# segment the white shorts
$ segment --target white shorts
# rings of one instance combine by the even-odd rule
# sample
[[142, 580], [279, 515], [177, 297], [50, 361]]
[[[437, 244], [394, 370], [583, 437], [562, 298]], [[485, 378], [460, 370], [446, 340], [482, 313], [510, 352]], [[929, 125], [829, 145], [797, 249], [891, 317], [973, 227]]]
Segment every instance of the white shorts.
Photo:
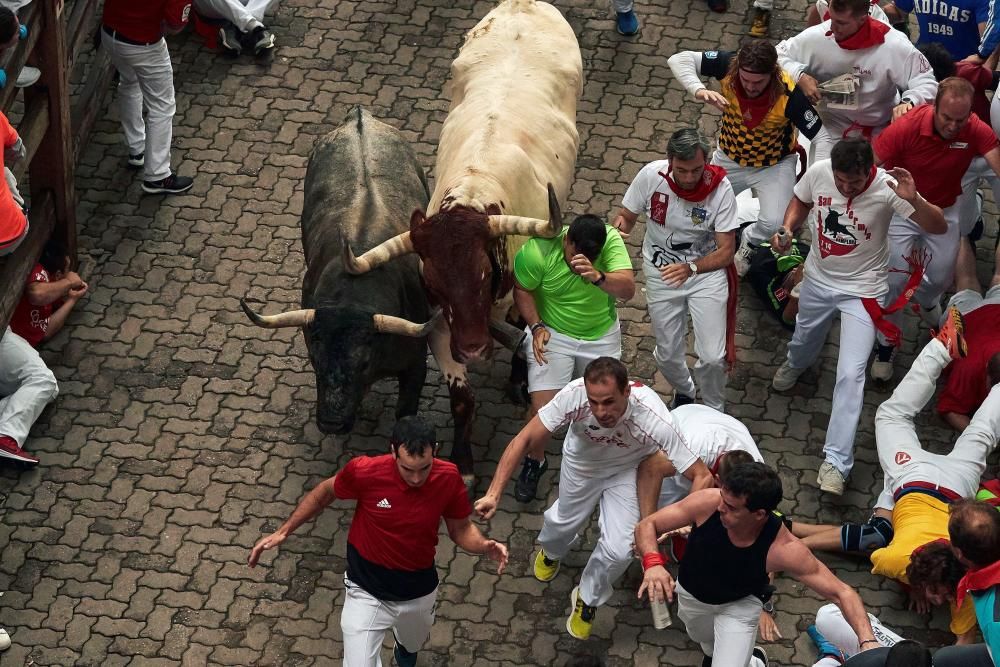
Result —
[[548, 328], [550, 335], [544, 354], [547, 364], [538, 364], [533, 353], [531, 331], [526, 328], [528, 335], [523, 343], [528, 365], [528, 393], [551, 390], [560, 390], [576, 378], [581, 376], [589, 362], [599, 357], [606, 356], [621, 359], [621, 341], [620, 322], [616, 320], [612, 326], [601, 338], [591, 341], [575, 339]]

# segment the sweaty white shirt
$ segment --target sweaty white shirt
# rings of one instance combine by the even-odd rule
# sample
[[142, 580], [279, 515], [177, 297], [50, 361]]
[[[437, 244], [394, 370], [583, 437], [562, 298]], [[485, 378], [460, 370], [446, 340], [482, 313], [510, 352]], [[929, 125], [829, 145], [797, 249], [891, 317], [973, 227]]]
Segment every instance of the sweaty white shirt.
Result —
[[593, 416], [587, 396], [583, 378], [578, 378], [559, 391], [553, 399], [538, 412], [538, 417], [550, 433], [568, 424], [569, 428], [563, 444], [563, 461], [569, 464], [577, 471], [596, 478], [610, 477], [628, 469], [635, 469], [643, 459], [659, 450], [663, 451], [681, 474], [694, 464], [697, 458], [675, 426], [671, 414], [656, 393], [651, 388], [636, 382], [631, 383], [626, 412], [613, 428], [604, 428]]
[[622, 200], [623, 207], [635, 214], [646, 213], [647, 221], [643, 245], [644, 272], [658, 277], [658, 269], [670, 264], [694, 261], [716, 250], [715, 233], [735, 230], [739, 226], [736, 199], [731, 185], [726, 178], [702, 202], [691, 202], [681, 198], [673, 190], [663, 175], [668, 174], [669, 160], [658, 160], [645, 165], [632, 181]]
[[854, 296], [879, 298], [888, 292], [888, 263], [889, 255], [887, 234], [893, 211], [908, 219], [915, 208], [897, 195], [887, 184], [891, 179], [882, 168], [877, 168], [874, 180], [863, 193], [849, 201], [836, 187], [831, 162], [827, 159], [818, 162], [808, 169], [794, 189], [795, 197], [812, 206], [803, 223], [812, 227], [811, 249], [804, 266], [805, 275], [833, 291]]

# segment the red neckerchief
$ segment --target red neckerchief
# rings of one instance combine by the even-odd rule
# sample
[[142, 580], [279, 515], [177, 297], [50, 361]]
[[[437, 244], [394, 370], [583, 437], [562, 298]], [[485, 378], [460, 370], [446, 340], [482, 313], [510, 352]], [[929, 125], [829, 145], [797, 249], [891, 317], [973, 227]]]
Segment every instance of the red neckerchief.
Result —
[[[868, 16], [864, 25], [853, 35], [845, 40], [836, 42], [838, 46], [846, 50], [857, 50], [869, 48], [882, 44], [885, 40], [885, 35], [890, 31], [891, 27]], [[832, 36], [832, 30], [826, 33], [826, 36]]]
[[959, 581], [956, 596], [956, 606], [961, 607], [962, 602], [967, 592], [974, 591], [979, 591], [986, 590], [1000, 584], [1000, 561], [987, 567], [976, 570], [971, 570]]
[[697, 187], [691, 190], [687, 190], [683, 189], [673, 181], [671, 175], [672, 167], [667, 173], [659, 172], [659, 175], [666, 180], [675, 194], [685, 200], [692, 202], [700, 202], [704, 200], [712, 193], [725, 177], [727, 172], [724, 168], [706, 163], [702, 177]]
[[877, 175], [877, 168], [873, 165], [871, 168], [863, 188], [857, 195], [854, 195], [848, 199], [847, 204], [848, 209], [852, 208], [853, 200], [856, 196], [864, 194], [874, 181]]
[[760, 95], [754, 98], [748, 97], [737, 74], [732, 85], [734, 93], [738, 101], [742, 115], [743, 124], [748, 129], [753, 129], [759, 125], [765, 118], [772, 105], [771, 97], [766, 91]]

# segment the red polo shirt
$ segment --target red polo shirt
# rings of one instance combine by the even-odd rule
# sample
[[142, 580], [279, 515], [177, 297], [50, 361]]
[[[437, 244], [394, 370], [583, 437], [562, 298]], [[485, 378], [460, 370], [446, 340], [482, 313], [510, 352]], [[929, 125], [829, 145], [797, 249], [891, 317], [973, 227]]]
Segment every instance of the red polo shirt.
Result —
[[962, 191], [961, 181], [972, 160], [998, 146], [998, 141], [990, 126], [973, 113], [955, 140], [945, 141], [935, 131], [933, 123], [934, 108], [932, 104], [923, 104], [892, 123], [873, 142], [874, 151], [884, 168], [902, 167], [912, 173], [918, 191], [927, 200], [943, 209], [953, 205]]
[[938, 413], [943, 415], [950, 412], [972, 416], [988, 395], [990, 388], [987, 380], [986, 367], [991, 357], [1000, 351], [1000, 336], [996, 335], [1000, 328], [1000, 304], [985, 304], [964, 315], [965, 326], [964, 333], [968, 346], [968, 356], [953, 361], [944, 372], [945, 382], [936, 406]]
[[338, 498], [358, 500], [347, 541], [368, 561], [393, 570], [414, 571], [433, 567], [441, 519], [463, 519], [469, 516], [472, 510], [466, 489], [455, 465], [435, 458], [427, 481], [420, 487], [410, 487], [401, 477], [391, 454], [374, 457], [362, 456], [353, 458], [335, 477], [334, 492]]
[[972, 111], [984, 122], [990, 123], [990, 101], [986, 95], [986, 91], [993, 89], [994, 72], [981, 65], [964, 61], [955, 63], [956, 71], [954, 75], [970, 82], [975, 88]]
[[134, 41], [151, 43], [156, 42], [163, 36], [163, 23], [175, 31], [184, 27], [188, 21], [191, 8], [191, 0], [105, 0], [103, 14], [103, 24], [109, 28]]
[[34, 265], [25, 286], [25, 290], [11, 317], [9, 325], [12, 331], [19, 335], [36, 348], [43, 340], [47, 331], [48, 323], [54, 308], [55, 303], [39, 306], [32, 305], [26, 294], [27, 287], [35, 283], [46, 283], [50, 282], [49, 274], [41, 263]]

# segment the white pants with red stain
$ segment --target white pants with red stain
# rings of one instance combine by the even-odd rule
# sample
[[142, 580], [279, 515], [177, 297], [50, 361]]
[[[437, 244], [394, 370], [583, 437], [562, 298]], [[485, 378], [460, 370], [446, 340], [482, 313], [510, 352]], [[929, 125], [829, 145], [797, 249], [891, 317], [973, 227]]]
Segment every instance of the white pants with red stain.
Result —
[[14, 333], [8, 327], [0, 340], [0, 405], [0, 434], [13, 438], [19, 447], [24, 445], [32, 426], [48, 403], [58, 395], [58, 385], [54, 376], [36, 351], [26, 340]]
[[836, 382], [834, 388], [824, 448], [825, 460], [833, 464], [846, 478], [853, 466], [855, 435], [862, 408], [867, 362], [875, 339], [876, 329], [860, 298], [832, 290], [812, 280], [807, 273], [800, 286], [799, 310], [794, 333], [788, 346], [787, 361], [792, 368], [803, 370], [812, 365], [820, 354], [835, 316], [840, 313], [840, 335]]
[[581, 576], [579, 594], [584, 603], [590, 606], [599, 606], [608, 601], [613, 591], [613, 585], [624, 572], [633, 559], [634, 528], [639, 519], [635, 469], [626, 470], [605, 478], [598, 478], [578, 471], [564, 459], [560, 469], [559, 494], [555, 503], [546, 510], [538, 541], [548, 558], [562, 560], [577, 541], [579, 532], [589, 521], [595, 507], [600, 506], [599, 521], [600, 536]]
[[437, 589], [426, 595], [412, 600], [395, 602], [379, 600], [344, 576], [346, 597], [341, 616], [341, 624], [344, 650], [343, 667], [382, 667], [380, 653], [385, 633], [392, 630], [397, 643], [410, 652], [419, 651], [428, 637], [434, 621]]
[[[127, 44], [114, 39], [102, 30], [102, 45], [120, 75], [118, 90], [121, 120], [129, 153], [133, 155], [145, 154], [144, 180], [157, 181], [170, 177], [170, 149], [172, 138], [172, 123], [176, 108], [171, 61], [166, 42], [163, 38], [154, 44], [143, 46]], [[147, 112], [145, 123], [142, 116], [144, 106]]]
[[687, 634], [695, 642], [699, 644], [704, 654], [711, 657], [713, 665], [720, 667], [763, 667], [763, 663], [752, 655], [762, 604], [760, 600], [752, 595], [726, 604], [716, 605], [703, 603], [686, 591], [678, 581], [675, 591], [678, 602], [678, 617], [684, 622]]
[[[726, 312], [729, 294], [726, 274], [724, 269], [691, 276], [679, 287], [671, 287], [664, 282], [660, 274], [644, 263], [644, 271], [646, 275], [647, 305], [656, 340], [654, 359], [660, 372], [676, 391], [693, 398], [698, 387], [704, 404], [721, 412], [725, 412], [726, 362]], [[688, 318], [690, 312], [694, 334], [694, 348], [697, 358], [693, 370], [694, 380], [686, 362]]]
[[995, 446], [1000, 435], [1000, 386], [994, 386], [984, 402], [974, 415], [969, 425], [959, 436], [951, 452], [945, 455], [931, 453], [922, 449], [913, 421], [914, 416], [921, 411], [934, 394], [938, 377], [951, 360], [946, 348], [935, 338], [925, 346], [891, 396], [878, 408], [875, 419], [876, 445], [880, 464], [885, 476], [885, 486], [894, 492], [908, 482], [925, 482], [949, 489], [965, 499], [974, 497], [978, 489], [980, 478], [986, 467], [986, 458]]
[[242, 32], [247, 33], [258, 27], [263, 26], [263, 19], [265, 15], [278, 0], [195, 0], [194, 5], [200, 15], [213, 19], [226, 19]]

